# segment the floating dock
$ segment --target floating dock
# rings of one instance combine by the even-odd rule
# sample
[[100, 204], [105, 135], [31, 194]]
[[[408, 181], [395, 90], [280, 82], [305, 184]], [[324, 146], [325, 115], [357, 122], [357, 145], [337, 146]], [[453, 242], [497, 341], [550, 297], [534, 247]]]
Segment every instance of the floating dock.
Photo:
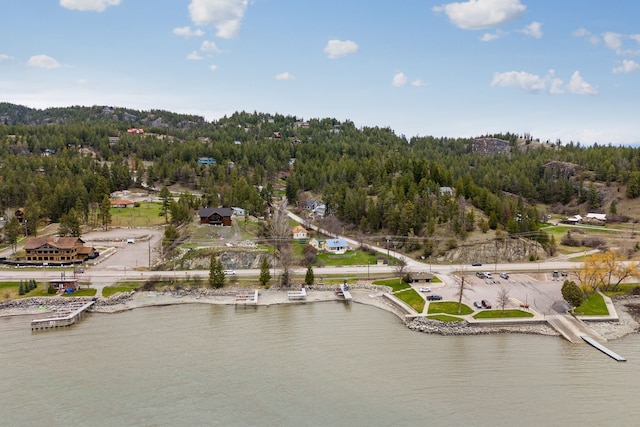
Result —
[[258, 305], [259, 290], [255, 290], [254, 292], [241, 292], [236, 294], [235, 305], [241, 304], [248, 305]]
[[41, 330], [52, 329], [62, 327], [67, 327], [72, 325], [80, 319], [87, 309], [94, 305], [95, 301], [91, 301], [84, 303], [73, 303], [69, 306], [56, 311], [55, 317], [32, 320], [31, 325], [32, 331], [37, 330]]
[[582, 334], [581, 338], [590, 345], [595, 348], [617, 361], [621, 362], [625, 362], [627, 360], [621, 356], [599, 343], [590, 337]]

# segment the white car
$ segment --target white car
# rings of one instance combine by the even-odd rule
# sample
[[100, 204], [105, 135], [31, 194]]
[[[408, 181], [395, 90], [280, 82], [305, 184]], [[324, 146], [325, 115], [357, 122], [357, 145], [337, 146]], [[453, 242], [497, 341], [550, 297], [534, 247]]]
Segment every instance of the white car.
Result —
[[418, 290], [421, 292], [426, 293], [431, 292], [431, 288], [429, 287], [423, 287]]
[[235, 270], [230, 270], [231, 269], [227, 270], [224, 270], [224, 274], [227, 275], [234, 275], [236, 274]]

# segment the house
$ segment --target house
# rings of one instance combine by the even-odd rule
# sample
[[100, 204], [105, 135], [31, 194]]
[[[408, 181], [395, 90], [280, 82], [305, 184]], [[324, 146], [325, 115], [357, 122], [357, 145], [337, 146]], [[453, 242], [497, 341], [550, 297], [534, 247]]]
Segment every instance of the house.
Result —
[[246, 210], [242, 208], [238, 207], [233, 207], [231, 208], [233, 211], [233, 215], [240, 216], [245, 216], [246, 214]]
[[338, 239], [327, 239], [325, 242], [325, 249], [330, 252], [334, 254], [345, 254], [348, 248], [348, 245], [345, 239], [340, 238]]
[[586, 218], [582, 221], [590, 224], [601, 225], [605, 225], [606, 223], [606, 214], [594, 213], [587, 213]]
[[439, 188], [440, 195], [442, 196], [447, 195], [452, 196], [454, 193], [454, 189], [453, 191], [452, 187], [447, 186], [443, 186]]
[[425, 272], [411, 272], [407, 274], [407, 278], [408, 278], [410, 283], [418, 283], [422, 281], [426, 283], [430, 282], [433, 278], [433, 274]]
[[57, 237], [42, 237], [32, 238], [25, 244], [24, 249], [26, 253], [25, 258], [27, 262], [42, 263], [52, 263], [67, 264], [81, 262], [97, 257], [98, 254], [93, 247], [85, 246], [83, 240], [77, 237]]
[[135, 202], [128, 200], [122, 199], [118, 199], [116, 200], [112, 200], [111, 203], [111, 207], [117, 208], [121, 208], [134, 207]]
[[309, 234], [307, 230], [303, 227], [299, 225], [292, 228], [293, 240], [297, 240], [302, 242], [309, 238]]
[[579, 215], [575, 215], [571, 217], [567, 217], [562, 220], [563, 223], [571, 224], [575, 224], [574, 225], [579, 223], [582, 222], [583, 217]]
[[324, 217], [326, 212], [326, 205], [324, 204], [319, 204], [312, 210], [312, 214], [319, 217]]
[[140, 128], [132, 128], [127, 130], [127, 133], [134, 134], [143, 134], [144, 132], [144, 130]]
[[232, 221], [233, 209], [229, 208], [203, 208], [198, 211], [200, 219], [201, 224], [232, 226]]
[[120, 140], [120, 138], [116, 136], [109, 136], [108, 139], [109, 144], [115, 144], [119, 142]]
[[212, 157], [201, 157], [197, 159], [197, 163], [199, 164], [208, 165], [215, 165], [216, 163], [216, 159]]
[[323, 247], [322, 242], [321, 242], [315, 238], [313, 238], [309, 240], [308, 244], [313, 247], [317, 250], [321, 250]]

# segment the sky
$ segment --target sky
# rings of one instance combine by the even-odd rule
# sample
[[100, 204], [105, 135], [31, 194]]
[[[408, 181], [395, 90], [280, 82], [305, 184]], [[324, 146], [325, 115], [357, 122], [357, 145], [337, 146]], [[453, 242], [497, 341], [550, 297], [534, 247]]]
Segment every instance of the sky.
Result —
[[204, 116], [209, 122], [238, 111], [293, 115], [300, 119], [327, 118], [353, 121], [357, 127], [371, 126], [388, 127], [400, 136], [473, 137], [502, 132], [527, 133], [538, 139], [565, 143], [631, 145], [640, 143], [640, 3], [636, 0], [473, 0], [454, 2], [438, 0], [108, 0], [4, 0], [2, 7], [0, 58], [0, 100], [33, 108], [106, 105], [144, 110], [158, 109]]

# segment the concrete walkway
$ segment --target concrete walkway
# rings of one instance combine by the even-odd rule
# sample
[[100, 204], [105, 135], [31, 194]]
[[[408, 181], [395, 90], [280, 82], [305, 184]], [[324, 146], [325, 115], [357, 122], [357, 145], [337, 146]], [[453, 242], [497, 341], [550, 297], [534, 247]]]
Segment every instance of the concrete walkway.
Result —
[[568, 314], [557, 314], [555, 315], [550, 315], [546, 316], [547, 322], [565, 338], [572, 343], [582, 343], [584, 342], [581, 336], [587, 336], [597, 341], [607, 341], [599, 334], [582, 321]]

